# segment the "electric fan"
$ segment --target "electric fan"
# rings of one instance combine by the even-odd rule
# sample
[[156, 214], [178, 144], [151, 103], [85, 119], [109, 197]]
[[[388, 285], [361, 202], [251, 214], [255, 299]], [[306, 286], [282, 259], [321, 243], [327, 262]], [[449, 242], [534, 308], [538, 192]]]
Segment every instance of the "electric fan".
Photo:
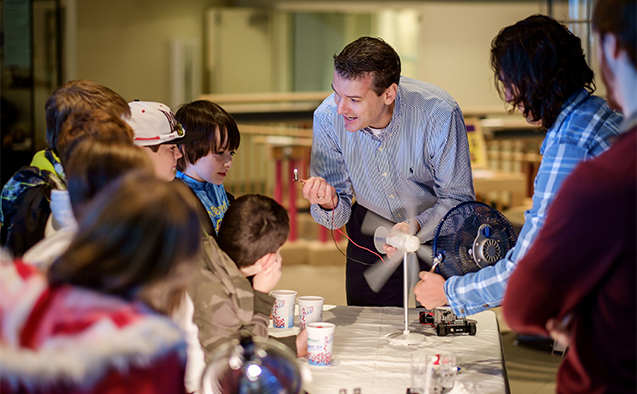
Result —
[[446, 279], [452, 276], [461, 276], [467, 273], [475, 272], [502, 259], [515, 244], [517, 238], [513, 227], [507, 218], [498, 211], [483, 203], [474, 201], [461, 203], [449, 211], [440, 222], [434, 234], [432, 251], [432, 255], [435, 271]]

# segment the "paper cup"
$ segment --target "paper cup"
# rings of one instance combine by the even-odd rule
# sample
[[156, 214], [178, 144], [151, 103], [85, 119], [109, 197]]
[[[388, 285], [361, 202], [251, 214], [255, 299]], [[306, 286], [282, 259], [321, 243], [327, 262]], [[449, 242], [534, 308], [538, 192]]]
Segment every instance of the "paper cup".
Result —
[[318, 322], [322, 321], [322, 312], [323, 308], [324, 298], [319, 296], [302, 296], [297, 298], [297, 302], [299, 307], [299, 324], [301, 331], [305, 328], [308, 323]]
[[272, 312], [273, 328], [283, 329], [292, 328], [294, 325], [294, 314], [295, 300], [297, 292], [290, 290], [274, 290], [270, 292], [271, 296], [275, 297], [275, 301]]
[[315, 322], [306, 324], [307, 335], [308, 355], [308, 364], [315, 366], [327, 366], [331, 365], [332, 361], [333, 335], [334, 335], [335, 325], [331, 323], [321, 322]]

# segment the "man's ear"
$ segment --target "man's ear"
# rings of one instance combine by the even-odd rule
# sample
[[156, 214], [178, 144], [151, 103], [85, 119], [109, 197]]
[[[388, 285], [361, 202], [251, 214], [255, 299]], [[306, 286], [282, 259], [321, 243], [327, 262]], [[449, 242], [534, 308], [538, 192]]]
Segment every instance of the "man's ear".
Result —
[[397, 85], [396, 83], [392, 83], [385, 91], [383, 94], [384, 98], [384, 101], [385, 105], [391, 105], [394, 101], [396, 99], [397, 93]]

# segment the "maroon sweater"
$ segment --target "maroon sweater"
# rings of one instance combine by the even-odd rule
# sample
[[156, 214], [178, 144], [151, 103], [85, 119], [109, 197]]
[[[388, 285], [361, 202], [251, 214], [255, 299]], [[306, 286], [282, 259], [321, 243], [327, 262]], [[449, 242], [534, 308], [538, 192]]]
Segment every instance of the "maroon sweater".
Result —
[[597, 158], [580, 164], [564, 184], [549, 211], [545, 225], [528, 253], [520, 262], [510, 278], [503, 304], [504, 317], [512, 329], [521, 333], [547, 335], [545, 324], [549, 318], [563, 319], [569, 313], [573, 314], [570, 328], [571, 346], [558, 371], [557, 392], [564, 393], [635, 393], [637, 377], [637, 232], [637, 126], [634, 126], [620, 137], [609, 150]]

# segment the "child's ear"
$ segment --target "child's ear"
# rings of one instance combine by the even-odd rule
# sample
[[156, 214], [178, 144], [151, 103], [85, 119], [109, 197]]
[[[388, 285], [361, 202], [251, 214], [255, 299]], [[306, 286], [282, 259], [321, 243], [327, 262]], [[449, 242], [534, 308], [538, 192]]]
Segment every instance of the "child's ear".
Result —
[[271, 257], [274, 253], [267, 253], [257, 260], [255, 264], [256, 265], [258, 264], [262, 270], [266, 268], [267, 268], [267, 264]]
[[261, 257], [255, 264], [259, 264], [261, 270], [266, 270], [270, 268], [275, 264], [276, 260], [276, 253], [274, 252], [270, 252]]
[[254, 264], [246, 267], [239, 268], [239, 269], [242, 273], [244, 276], [249, 277], [257, 274], [263, 270], [261, 266], [258, 262]]
[[268, 266], [269, 256], [274, 253], [268, 253], [260, 258], [253, 264], [249, 266], [241, 268], [240, 267], [240, 271], [247, 277], [255, 275], [265, 270]]

